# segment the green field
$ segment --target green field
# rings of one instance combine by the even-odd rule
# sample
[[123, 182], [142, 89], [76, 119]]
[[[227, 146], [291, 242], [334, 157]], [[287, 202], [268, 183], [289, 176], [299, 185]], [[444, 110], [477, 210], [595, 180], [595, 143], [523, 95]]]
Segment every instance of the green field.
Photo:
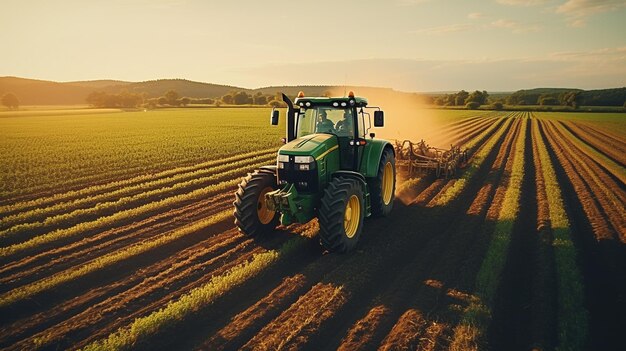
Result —
[[[58, 192], [92, 184], [156, 172], [176, 167], [191, 165], [231, 155], [280, 146], [280, 140], [284, 133], [284, 117], [279, 127], [272, 127], [269, 123], [270, 108], [161, 109], [157, 110], [125, 112], [121, 110], [91, 109], [71, 109], [65, 108], [60, 110], [34, 110], [0, 112], [0, 128], [2, 135], [0, 142], [0, 157], [3, 161], [3, 168], [0, 174], [0, 198], [7, 199], [16, 196], [48, 192]], [[414, 117], [402, 115], [404, 121], [409, 120], [411, 126], [417, 126], [415, 133], [428, 133], [439, 125], [453, 122], [466, 116], [487, 114], [489, 112], [436, 110], [425, 110], [415, 113]], [[393, 117], [388, 113], [389, 128], [394, 128]]]
[[49, 111], [29, 111], [29, 117], [4, 117], [0, 112], [0, 128], [2, 135], [0, 142], [0, 157], [4, 166], [0, 175], [0, 198], [49, 190], [59, 191], [71, 187], [112, 180], [124, 175], [124, 178], [197, 163], [230, 155], [279, 146], [283, 128], [273, 128], [268, 124], [269, 109], [243, 109], [166, 109], [153, 111], [104, 113], [100, 110], [91, 111], [71, 110], [60, 115], [49, 115]]

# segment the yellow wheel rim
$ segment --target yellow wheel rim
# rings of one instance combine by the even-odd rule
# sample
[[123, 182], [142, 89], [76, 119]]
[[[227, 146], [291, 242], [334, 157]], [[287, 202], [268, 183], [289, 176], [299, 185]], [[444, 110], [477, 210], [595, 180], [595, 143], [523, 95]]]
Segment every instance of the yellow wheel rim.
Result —
[[388, 205], [391, 201], [393, 193], [393, 186], [394, 182], [393, 167], [391, 162], [387, 162], [384, 167], [383, 174], [382, 182], [381, 186], [382, 198], [385, 205]]
[[258, 217], [261, 224], [267, 224], [271, 222], [275, 215], [275, 211], [272, 211], [268, 208], [265, 200], [265, 196], [268, 192], [273, 191], [273, 187], [265, 187], [261, 192], [258, 199], [257, 210]]
[[359, 199], [356, 195], [352, 195], [349, 199], [346, 205], [344, 216], [344, 227], [347, 238], [353, 238], [357, 231], [359, 224], [360, 217], [361, 207]]

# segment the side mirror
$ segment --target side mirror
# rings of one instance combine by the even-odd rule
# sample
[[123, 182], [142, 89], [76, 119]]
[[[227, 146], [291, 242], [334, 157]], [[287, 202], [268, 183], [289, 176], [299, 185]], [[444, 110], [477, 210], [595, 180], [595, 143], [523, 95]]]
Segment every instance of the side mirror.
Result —
[[271, 125], [278, 125], [279, 119], [279, 111], [275, 109], [272, 109], [271, 116]]
[[379, 110], [378, 111], [374, 111], [374, 127], [383, 127], [384, 125], [384, 112]]

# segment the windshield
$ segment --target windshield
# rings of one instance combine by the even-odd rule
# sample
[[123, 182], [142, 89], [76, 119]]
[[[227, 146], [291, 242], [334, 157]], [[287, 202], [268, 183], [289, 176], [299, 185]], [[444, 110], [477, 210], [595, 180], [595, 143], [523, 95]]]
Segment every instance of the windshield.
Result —
[[354, 122], [352, 108], [347, 108], [343, 109], [324, 106], [319, 106], [306, 109], [306, 110], [301, 109], [298, 115], [298, 126], [297, 137], [305, 136], [314, 133], [329, 133], [341, 136], [354, 136]]

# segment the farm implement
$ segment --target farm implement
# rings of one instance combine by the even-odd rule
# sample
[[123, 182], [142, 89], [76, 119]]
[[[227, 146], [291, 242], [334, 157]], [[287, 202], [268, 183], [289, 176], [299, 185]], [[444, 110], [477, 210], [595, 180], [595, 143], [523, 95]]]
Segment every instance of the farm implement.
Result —
[[467, 150], [463, 150], [458, 146], [453, 146], [449, 149], [438, 148], [430, 146], [423, 140], [416, 142], [408, 140], [399, 141], [395, 141], [396, 166], [397, 170], [406, 172], [407, 177], [411, 178], [428, 174], [434, 174], [437, 178], [442, 177], [448, 178], [454, 176], [458, 168], [467, 161]]

